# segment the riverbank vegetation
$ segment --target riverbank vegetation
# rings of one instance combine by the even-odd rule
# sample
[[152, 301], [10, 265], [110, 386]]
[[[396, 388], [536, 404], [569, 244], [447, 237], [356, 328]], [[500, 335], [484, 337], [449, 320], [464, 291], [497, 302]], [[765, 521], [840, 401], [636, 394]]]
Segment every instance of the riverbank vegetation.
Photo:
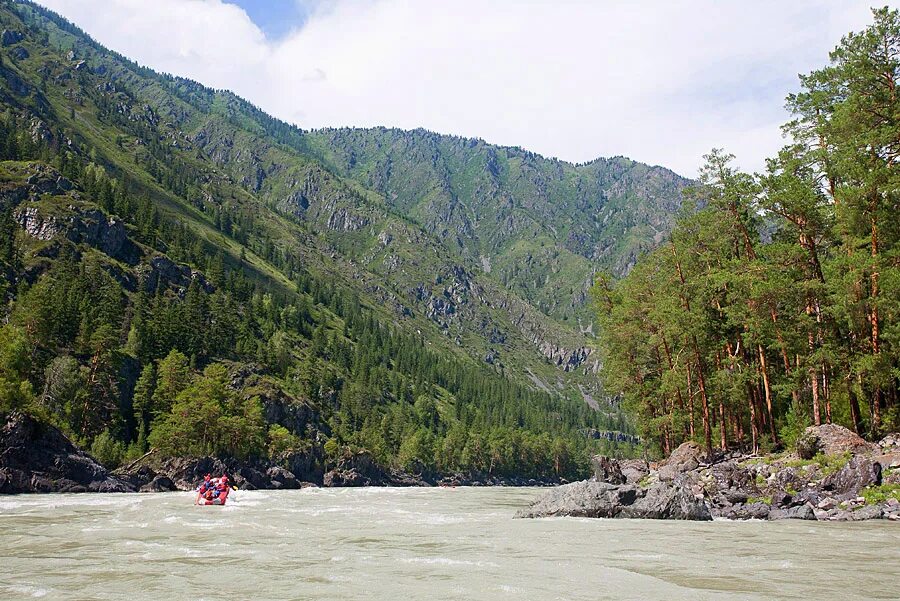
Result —
[[767, 449], [792, 444], [807, 424], [839, 423], [871, 438], [900, 427], [900, 100], [900, 13], [886, 8], [874, 11], [874, 23], [862, 32], [847, 35], [831, 54], [828, 66], [801, 77], [801, 89], [786, 100], [793, 117], [783, 128], [791, 143], [769, 161], [765, 173], [749, 174], [735, 169], [731, 156], [718, 149], [709, 154], [670, 240], [642, 258], [628, 276], [617, 283], [602, 277], [594, 290], [601, 320], [600, 335], [605, 354], [603, 376], [609, 388], [621, 390], [644, 439], [666, 455], [683, 441], [693, 438], [707, 447]]

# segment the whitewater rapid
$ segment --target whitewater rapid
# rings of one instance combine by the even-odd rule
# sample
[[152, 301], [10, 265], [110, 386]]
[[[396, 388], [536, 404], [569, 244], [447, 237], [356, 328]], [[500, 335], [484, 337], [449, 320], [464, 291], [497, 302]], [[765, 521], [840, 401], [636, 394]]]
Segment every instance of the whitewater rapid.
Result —
[[678, 522], [572, 519], [513, 520], [513, 514], [540, 493], [539, 489], [501, 488], [427, 488], [308, 489], [293, 491], [238, 491], [225, 507], [193, 507], [191, 493], [0, 496], [0, 599], [152, 600], [411, 600], [416, 599], [641, 600], [897, 599], [900, 595], [900, 524], [878, 521], [862, 523], [756, 522]]

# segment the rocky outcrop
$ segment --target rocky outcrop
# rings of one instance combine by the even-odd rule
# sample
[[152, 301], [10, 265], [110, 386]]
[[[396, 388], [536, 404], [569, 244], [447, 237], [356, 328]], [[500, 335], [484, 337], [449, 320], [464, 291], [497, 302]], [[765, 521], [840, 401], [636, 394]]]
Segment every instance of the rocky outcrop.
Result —
[[700, 446], [693, 442], [685, 442], [673, 451], [669, 458], [660, 465], [658, 472], [659, 480], [668, 481], [674, 480], [677, 475], [697, 469], [704, 453]]
[[24, 39], [24, 34], [18, 31], [4, 29], [0, 35], [0, 45], [6, 47], [11, 45], [16, 44]]
[[530, 507], [517, 513], [515, 517], [524, 518], [549, 517], [556, 516], [606, 518], [616, 517], [624, 507], [633, 504], [638, 497], [639, 488], [632, 486], [621, 486], [602, 482], [582, 481], [568, 484], [552, 489], [533, 502]]
[[618, 461], [602, 455], [594, 455], [591, 459], [594, 474], [592, 480], [594, 481], [617, 485], [626, 483], [626, 478]]
[[871, 461], [865, 457], [857, 455], [851, 458], [849, 462], [838, 471], [826, 477], [823, 481], [821, 486], [822, 490], [830, 492], [840, 500], [856, 497], [859, 491], [869, 486], [879, 486], [882, 482], [882, 469], [879, 463]]
[[681, 486], [662, 482], [658, 482], [648, 490], [632, 485], [621, 485], [592, 481], [580, 481], [552, 489], [540, 497], [528, 508], [517, 513], [515, 517], [524, 518], [549, 517], [638, 518], [657, 519], [711, 520], [710, 512], [704, 501], [689, 493]]
[[346, 456], [341, 459], [336, 467], [325, 474], [323, 481], [324, 486], [329, 487], [343, 486], [350, 487], [369, 486], [375, 484], [388, 482], [390, 478], [383, 468], [377, 464], [371, 454], [366, 451], [361, 451]]
[[136, 490], [130, 483], [111, 474], [92, 457], [75, 447], [69, 439], [54, 427], [40, 422], [26, 414], [15, 412], [7, 415], [0, 415], [0, 469], [0, 493], [95, 492], [129, 492]]
[[206, 279], [202, 273], [191, 268], [187, 265], [177, 263], [164, 256], [156, 256], [145, 264], [140, 265], [137, 269], [138, 275], [142, 289], [149, 293], [155, 293], [157, 289], [171, 287], [183, 294], [194, 281], [209, 294], [216, 290], [214, 285]]
[[686, 520], [707, 521], [713, 519], [708, 506], [701, 496], [692, 491], [689, 481], [677, 481], [670, 483], [659, 481], [654, 484], [632, 505], [624, 508], [618, 517], [629, 518]]
[[641, 460], [618, 460], [602, 456], [592, 457], [593, 476], [591, 480], [575, 483], [549, 491], [516, 516], [521, 517], [566, 516], [662, 519], [708, 520], [713, 518], [775, 520], [790, 519], [839, 521], [873, 519], [900, 519], [900, 436], [890, 435], [877, 444], [868, 443], [840, 426], [831, 425], [808, 430], [819, 446], [815, 458], [805, 460], [794, 454], [765, 457], [721, 453], [711, 458], [707, 457], [700, 446], [691, 442], [682, 444], [665, 460], [653, 466]]

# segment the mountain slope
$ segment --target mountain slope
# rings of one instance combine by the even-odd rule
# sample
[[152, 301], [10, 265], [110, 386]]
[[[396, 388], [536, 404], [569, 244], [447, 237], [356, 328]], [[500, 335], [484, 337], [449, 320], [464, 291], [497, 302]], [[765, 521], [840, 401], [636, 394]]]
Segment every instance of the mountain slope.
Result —
[[518, 148], [498, 147], [479, 140], [440, 135], [422, 130], [377, 129], [329, 129], [310, 132], [303, 138], [310, 150], [339, 172], [381, 193], [395, 210], [411, 218], [429, 232], [450, 243], [451, 248], [547, 314], [557, 318], [578, 316], [589, 318], [584, 309], [587, 288], [598, 268], [623, 276], [641, 253], [653, 247], [670, 230], [687, 180], [662, 167], [651, 167], [620, 157], [578, 165], [545, 158]]
[[[653, 242], [644, 230], [667, 227], [669, 216], [653, 211], [653, 201], [666, 208], [677, 206], [679, 177], [619, 159], [575, 167], [516, 151], [426, 134], [446, 158], [429, 163], [413, 160], [392, 169], [363, 171], [338, 158], [350, 142], [287, 126], [227, 92], [217, 92], [190, 81], [159, 75], [99, 46], [71, 24], [29, 2], [4, 2], [0, 11], [3, 43], [0, 88], [5, 123], [4, 212], [21, 230], [4, 269], [10, 322], [28, 335], [29, 288], [74, 287], [83, 305], [73, 315], [84, 331], [51, 328], [48, 340], [31, 340], [42, 357], [29, 369], [14, 371], [45, 399], [50, 362], [68, 357], [87, 369], [96, 350], [90, 343], [99, 321], [107, 320], [120, 371], [113, 384], [124, 426], [118, 427], [112, 407], [106, 423], [124, 441], [134, 441], [139, 424], [133, 413], [137, 374], [177, 349], [194, 358], [196, 370], [216, 362], [258, 360], [286, 393], [317, 405], [325, 434], [337, 442], [379, 448], [382, 460], [395, 459], [411, 432], [372, 434], [394, 411], [423, 434], [433, 454], [455, 425], [473, 432], [501, 427], [571, 436], [586, 429], [626, 428], [618, 415], [587, 411], [584, 402], [597, 387], [589, 340], [576, 324], [595, 259], [624, 270], [630, 260], [611, 248], [620, 245], [629, 252]], [[176, 314], [195, 302], [199, 322], [182, 324], [183, 334], [142, 332], [141, 311]], [[90, 311], [94, 293], [74, 285], [68, 273], [95, 269], [117, 307], [109, 319]], [[193, 329], [218, 323], [213, 306], [237, 317], [215, 347]], [[441, 418], [432, 423], [403, 413], [403, 398], [434, 404]], [[580, 216], [595, 211], [626, 234], [605, 239], [597, 223]], [[351, 132], [359, 153], [383, 130]], [[643, 178], [643, 201], [632, 206], [634, 182]], [[400, 360], [412, 348], [424, 355], [409, 365]], [[470, 176], [483, 158], [496, 166]], [[132, 340], [138, 333], [152, 339], [143, 346]], [[556, 301], [560, 290], [568, 290], [568, 304]], [[98, 432], [85, 429], [81, 434], [88, 443]], [[437, 166], [444, 171], [432, 193]], [[420, 136], [419, 132], [392, 133], [395, 137]], [[387, 161], [374, 151], [366, 161]], [[374, 389], [362, 395], [354, 383]], [[569, 184], [580, 192], [563, 193]]]

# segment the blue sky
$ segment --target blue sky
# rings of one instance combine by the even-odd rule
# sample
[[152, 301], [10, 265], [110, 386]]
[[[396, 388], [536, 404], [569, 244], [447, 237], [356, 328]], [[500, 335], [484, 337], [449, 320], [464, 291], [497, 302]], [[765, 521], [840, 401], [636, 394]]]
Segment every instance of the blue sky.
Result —
[[301, 28], [310, 14], [313, 4], [296, 0], [232, 0], [228, 3], [234, 4], [242, 8], [256, 25], [271, 39], [278, 39], [289, 33], [293, 29]]
[[409, 129], [418, 127], [510, 145], [575, 162], [619, 154], [695, 176], [703, 154], [718, 146], [735, 153], [742, 168], [758, 171], [785, 142], [778, 127], [790, 117], [783, 108], [785, 95], [798, 89], [797, 75], [824, 66], [841, 36], [870, 22], [868, 0], [734, 0], [249, 0], [37, 0], [75, 22], [102, 43], [147, 66], [236, 92], [275, 116], [305, 128], [336, 126], [391, 126]]

